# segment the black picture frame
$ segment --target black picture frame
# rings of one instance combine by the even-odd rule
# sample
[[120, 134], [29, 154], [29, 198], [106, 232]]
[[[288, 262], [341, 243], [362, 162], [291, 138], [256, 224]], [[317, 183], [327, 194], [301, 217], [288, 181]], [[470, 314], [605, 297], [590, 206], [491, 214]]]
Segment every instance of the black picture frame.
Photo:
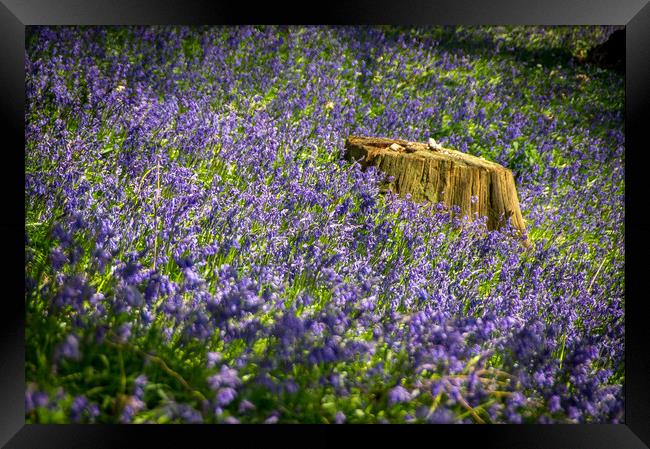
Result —
[[[0, 179], [4, 213], [0, 214], [0, 234], [4, 251], [3, 286], [0, 310], [0, 444], [7, 448], [29, 448], [188, 447], [197, 437], [217, 446], [222, 444], [324, 447], [353, 443], [365, 446], [408, 444], [440, 445], [445, 440], [458, 447], [609, 449], [618, 448], [641, 449], [650, 445], [650, 353], [644, 343], [650, 340], [650, 331], [643, 308], [645, 302], [643, 270], [647, 265], [649, 220], [643, 210], [647, 203], [641, 171], [650, 149], [645, 133], [650, 101], [650, 6], [646, 0], [557, 0], [535, 1], [495, 0], [395, 1], [383, 0], [349, 2], [344, 5], [253, 5], [243, 2], [124, 0], [102, 1], [48, 0], [0, 0], [0, 102], [4, 172]], [[311, 24], [491, 25], [500, 24], [570, 25], [626, 25], [626, 138], [625, 215], [626, 341], [625, 424], [601, 425], [404, 426], [394, 425], [360, 426], [190, 426], [25, 425], [24, 408], [24, 309], [21, 259], [24, 230], [24, 47], [25, 25], [232, 24], [263, 24]]]

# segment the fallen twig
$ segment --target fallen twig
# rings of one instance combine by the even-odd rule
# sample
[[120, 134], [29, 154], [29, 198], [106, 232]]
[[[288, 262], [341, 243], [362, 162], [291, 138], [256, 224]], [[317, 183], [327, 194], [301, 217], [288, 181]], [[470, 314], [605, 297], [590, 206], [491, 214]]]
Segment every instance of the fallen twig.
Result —
[[138, 348], [124, 343], [119, 343], [108, 340], [105, 341], [109, 344], [116, 347], [128, 349], [141, 355], [161, 367], [163, 371], [178, 381], [183, 387], [187, 389], [198, 399], [202, 401], [207, 401], [207, 398], [202, 393], [195, 389], [178, 373], [170, 368], [162, 358], [145, 352]]

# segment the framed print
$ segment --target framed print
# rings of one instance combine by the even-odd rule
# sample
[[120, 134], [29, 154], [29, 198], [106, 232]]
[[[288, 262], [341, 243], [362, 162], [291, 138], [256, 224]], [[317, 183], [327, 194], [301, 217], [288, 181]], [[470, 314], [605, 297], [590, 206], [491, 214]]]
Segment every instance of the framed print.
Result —
[[[648, 99], [650, 7], [642, 1], [604, 4], [597, 10], [580, 1], [543, 5], [416, 2], [408, 5], [357, 3], [315, 11], [202, 2], [55, 3], [2, 1], [2, 100], [6, 164], [4, 183], [6, 214], [2, 220], [7, 256], [2, 332], [2, 442], [6, 448], [179, 446], [196, 437], [232, 444], [391, 444], [449, 438], [464, 447], [644, 448], [650, 442], [647, 331], [643, 322], [645, 230], [643, 170]], [[24, 255], [23, 270], [12, 255]]]

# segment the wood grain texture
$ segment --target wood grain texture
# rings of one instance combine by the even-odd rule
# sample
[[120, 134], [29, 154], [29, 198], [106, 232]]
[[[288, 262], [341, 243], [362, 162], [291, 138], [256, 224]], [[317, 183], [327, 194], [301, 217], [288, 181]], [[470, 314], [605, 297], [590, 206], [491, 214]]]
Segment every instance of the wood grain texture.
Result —
[[471, 220], [477, 216], [487, 217], [487, 227], [491, 230], [503, 227], [510, 218], [512, 226], [526, 236], [525, 224], [520, 209], [514, 178], [511, 171], [501, 165], [484, 159], [447, 148], [432, 149], [424, 143], [377, 137], [350, 136], [346, 141], [345, 159], [358, 161], [363, 167], [375, 166], [387, 175], [395, 178], [390, 182], [386, 181], [385, 186], [403, 198], [408, 193], [413, 201], [419, 202], [426, 201], [459, 207], [461, 216], [468, 216]]

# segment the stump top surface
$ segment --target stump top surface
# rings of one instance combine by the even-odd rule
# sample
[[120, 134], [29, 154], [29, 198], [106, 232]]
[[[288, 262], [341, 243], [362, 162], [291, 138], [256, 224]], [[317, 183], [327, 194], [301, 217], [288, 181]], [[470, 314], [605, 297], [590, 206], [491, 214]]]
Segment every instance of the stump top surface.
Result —
[[[426, 143], [408, 141], [404, 140], [379, 137], [349, 136], [346, 141], [346, 147], [356, 147], [367, 151], [367, 160], [369, 161], [380, 154], [400, 154], [401, 157], [418, 159], [429, 158], [443, 160], [453, 160], [455, 164], [492, 170], [506, 170], [508, 169], [499, 164], [488, 160], [451, 149], [441, 147], [436, 150], [432, 150]], [[388, 147], [394, 144], [401, 146], [401, 150], [393, 150]]]

